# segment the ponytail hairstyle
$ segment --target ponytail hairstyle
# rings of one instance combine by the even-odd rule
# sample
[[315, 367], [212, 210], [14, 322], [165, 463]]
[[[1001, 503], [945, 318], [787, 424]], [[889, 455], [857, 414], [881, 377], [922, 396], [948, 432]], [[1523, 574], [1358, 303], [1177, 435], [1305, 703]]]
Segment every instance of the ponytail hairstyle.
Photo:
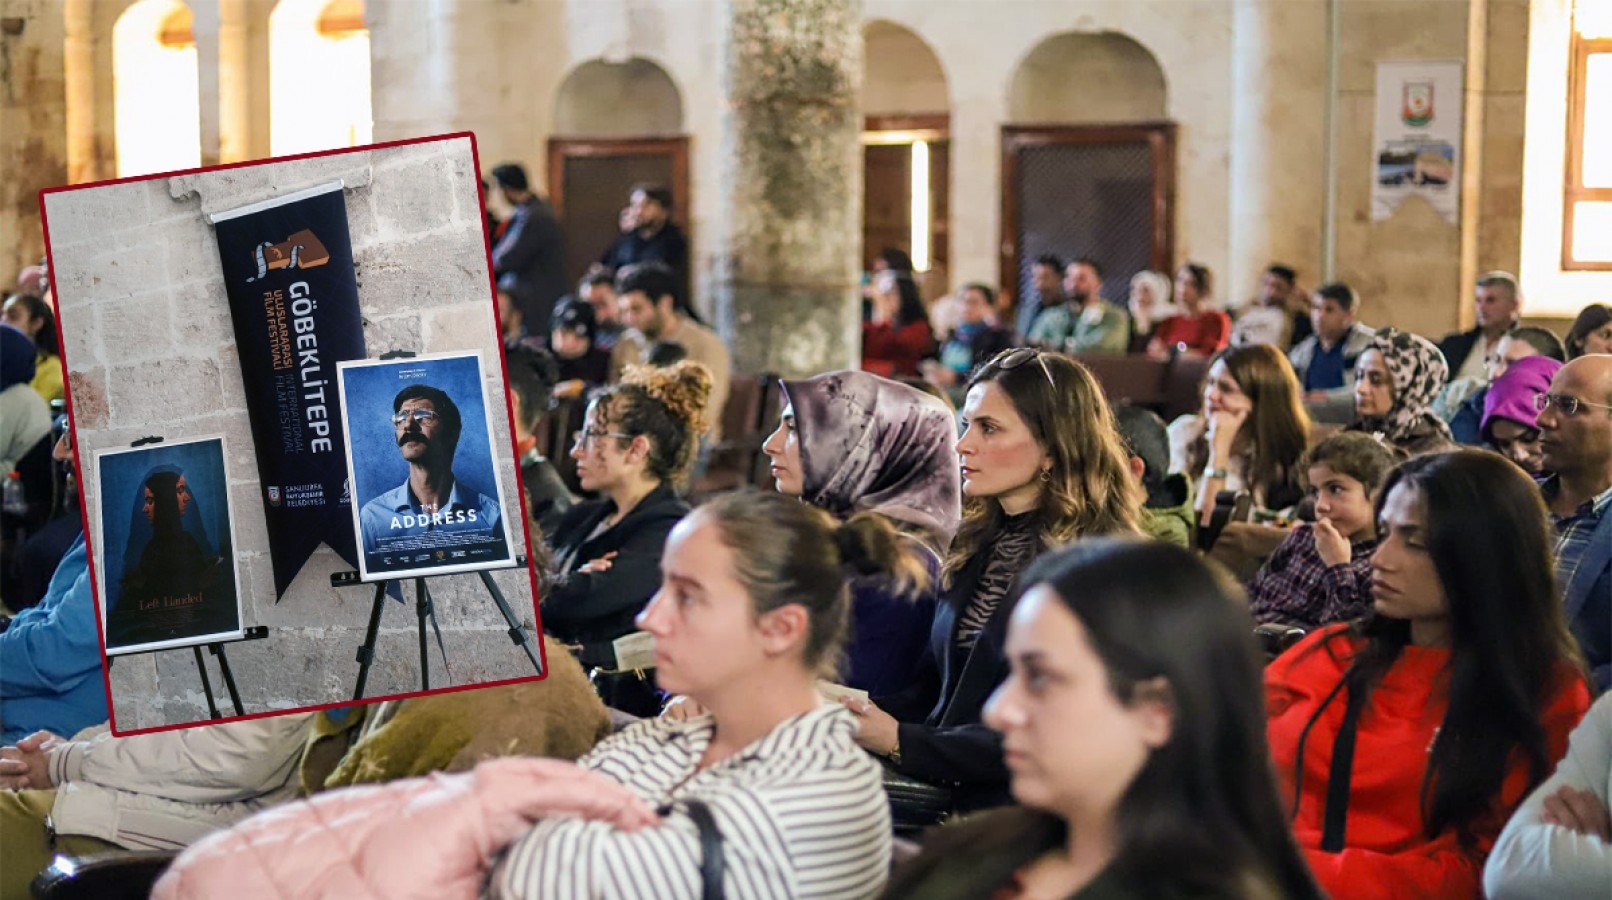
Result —
[[810, 620], [803, 655], [806, 667], [824, 678], [836, 678], [849, 628], [851, 602], [848, 581], [853, 576], [882, 575], [897, 579], [910, 577], [913, 555], [905, 551], [902, 536], [883, 515], [860, 512], [842, 523], [820, 509], [777, 493], [748, 490], [719, 496], [700, 507], [695, 514], [707, 518], [717, 527], [722, 543], [734, 553], [734, 575], [749, 596], [757, 616], [789, 604], [802, 605]]
[[686, 479], [695, 459], [699, 436], [707, 430], [707, 410], [712, 384], [712, 374], [703, 364], [685, 360], [668, 367], [630, 367], [619, 383], [600, 392], [592, 402], [598, 421], [609, 423], [612, 430], [635, 437], [643, 434], [649, 441], [648, 475], [662, 483], [679, 485]]

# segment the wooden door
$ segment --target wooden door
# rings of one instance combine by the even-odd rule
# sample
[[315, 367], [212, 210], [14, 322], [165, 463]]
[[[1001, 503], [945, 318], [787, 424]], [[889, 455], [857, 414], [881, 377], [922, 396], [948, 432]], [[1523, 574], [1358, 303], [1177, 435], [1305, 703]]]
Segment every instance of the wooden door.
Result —
[[[568, 274], [576, 282], [619, 235], [619, 214], [628, 204], [632, 187], [641, 184], [669, 186], [673, 195], [672, 218], [693, 244], [689, 214], [688, 137], [644, 139], [551, 139], [548, 144], [548, 181], [550, 196], [566, 238]], [[688, 297], [686, 283], [683, 296]]]

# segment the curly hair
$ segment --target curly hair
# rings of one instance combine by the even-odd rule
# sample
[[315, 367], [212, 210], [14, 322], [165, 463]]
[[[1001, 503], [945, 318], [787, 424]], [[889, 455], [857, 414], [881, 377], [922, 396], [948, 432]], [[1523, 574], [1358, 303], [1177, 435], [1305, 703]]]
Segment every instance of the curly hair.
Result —
[[694, 464], [699, 436], [708, 430], [707, 411], [712, 385], [712, 374], [703, 364], [685, 360], [668, 367], [629, 367], [619, 383], [597, 394], [592, 403], [600, 421], [608, 421], [616, 431], [635, 437], [642, 434], [650, 440], [649, 475], [664, 483], [681, 484]]

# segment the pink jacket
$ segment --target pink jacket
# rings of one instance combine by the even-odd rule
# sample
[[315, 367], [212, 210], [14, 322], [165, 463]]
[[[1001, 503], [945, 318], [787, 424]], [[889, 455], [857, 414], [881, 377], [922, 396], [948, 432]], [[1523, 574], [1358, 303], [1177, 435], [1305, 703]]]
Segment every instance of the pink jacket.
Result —
[[495, 856], [542, 818], [567, 816], [606, 821], [627, 831], [657, 823], [655, 812], [624, 784], [558, 759], [504, 758], [484, 762], [470, 772], [404, 780], [385, 785], [336, 790], [259, 814], [195, 844], [179, 857], [153, 889], [157, 900], [227, 896], [234, 898], [475, 898], [479, 893]]

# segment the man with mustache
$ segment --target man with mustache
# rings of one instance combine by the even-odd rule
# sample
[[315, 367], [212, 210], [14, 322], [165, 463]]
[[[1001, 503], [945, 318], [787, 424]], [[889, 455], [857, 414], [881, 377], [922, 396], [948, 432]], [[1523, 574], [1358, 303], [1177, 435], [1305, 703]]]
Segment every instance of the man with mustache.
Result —
[[[502, 542], [503, 533], [498, 502], [458, 479], [451, 467], [463, 424], [459, 409], [444, 391], [422, 383], [404, 387], [394, 398], [392, 419], [401, 456], [409, 463], [409, 475], [403, 484], [367, 502], [359, 514], [365, 554], [383, 552], [381, 540], [450, 531], [485, 533], [485, 540]], [[405, 552], [423, 547], [394, 547], [389, 539], [387, 548]]]

